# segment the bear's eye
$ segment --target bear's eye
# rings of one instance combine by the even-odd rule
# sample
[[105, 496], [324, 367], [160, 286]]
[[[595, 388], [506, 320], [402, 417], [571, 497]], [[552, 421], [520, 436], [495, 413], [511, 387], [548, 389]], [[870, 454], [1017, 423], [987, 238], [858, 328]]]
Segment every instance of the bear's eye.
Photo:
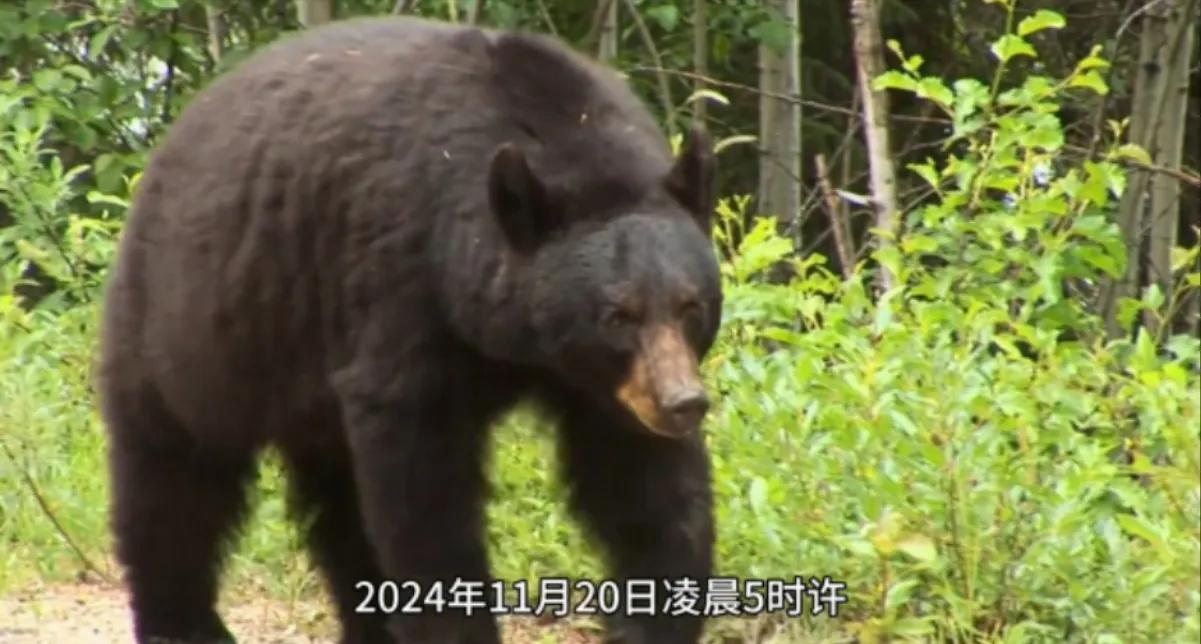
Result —
[[604, 317], [604, 323], [606, 327], [616, 329], [623, 329], [635, 326], [640, 323], [640, 316], [634, 311], [624, 308], [613, 308], [606, 313]]
[[677, 308], [677, 315], [679, 318], [686, 319], [699, 317], [703, 312], [703, 307], [698, 301], [690, 299], [681, 303]]

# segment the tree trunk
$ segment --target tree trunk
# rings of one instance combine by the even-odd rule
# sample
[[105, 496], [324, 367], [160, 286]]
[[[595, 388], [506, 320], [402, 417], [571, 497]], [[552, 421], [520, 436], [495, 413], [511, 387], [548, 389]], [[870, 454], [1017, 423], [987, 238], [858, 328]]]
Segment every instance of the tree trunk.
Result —
[[[1196, 0], [1151, 0], [1152, 4], [1146, 6], [1142, 16], [1139, 54], [1135, 62], [1136, 67], [1130, 121], [1126, 140], [1145, 148], [1155, 163], [1162, 164], [1162, 152], [1157, 144], [1157, 133], [1163, 131], [1162, 136], [1183, 136], [1184, 129], [1164, 128], [1160, 121], [1169, 91], [1173, 54], [1185, 40], [1184, 34], [1190, 31], [1182, 18], [1173, 22], [1172, 13], [1192, 13], [1196, 6]], [[1126, 245], [1127, 265], [1123, 275], [1108, 286], [1102, 305], [1110, 338], [1124, 337], [1130, 330], [1121, 326], [1117, 318], [1121, 299], [1136, 297], [1144, 282], [1144, 267], [1149, 270], [1151, 279], [1160, 280], [1156, 272], [1162, 268], [1144, 261], [1155, 255], [1143, 256], [1148, 228], [1161, 232], [1160, 247], [1174, 239], [1176, 230], [1164, 234], [1157, 224], [1158, 219], [1166, 219], [1174, 226], [1176, 217], [1160, 216], [1168, 213], [1152, 210], [1152, 220], [1148, 226], [1146, 213], [1158, 196], [1160, 208], [1166, 198], [1179, 204], [1179, 186], [1175, 186], [1174, 198], [1170, 188], [1150, 194], [1153, 184], [1150, 171], [1134, 169], [1129, 173], [1127, 184], [1119, 203], [1119, 225]], [[1181, 65], [1187, 67], [1187, 55], [1175, 57], [1182, 59]], [[1164, 250], [1158, 250], [1170, 257], [1170, 245]], [[1180, 164], [1178, 152], [1173, 166]], [[1162, 185], [1167, 179], [1162, 177], [1156, 183]], [[1170, 295], [1170, 290], [1164, 290], [1164, 296]], [[1172, 24], [1178, 25], [1173, 35]], [[1170, 278], [1170, 269], [1165, 274]]]
[[[1154, 135], [1154, 162], [1161, 167], [1179, 169], [1182, 161], [1189, 94], [1189, 73], [1197, 0], [1177, 2], [1165, 17], [1170, 49], [1165, 52], [1164, 66], [1161, 73], [1164, 78], [1164, 92], [1156, 121], [1153, 125]], [[1181, 188], [1179, 179], [1161, 174], [1153, 177], [1150, 196], [1148, 283], [1157, 284], [1171, 303], [1174, 286], [1171, 263], [1171, 251], [1176, 247], [1181, 213]], [[1160, 319], [1152, 314], [1147, 321], [1151, 331], [1158, 331]], [[1170, 327], [1174, 320], [1161, 320]]]
[[[707, 10], [707, 0], [694, 0], [693, 9], [693, 71], [697, 76], [694, 82], [694, 91], [700, 91], [705, 89], [705, 84], [702, 78], [708, 76], [708, 44], [707, 33], [708, 29]], [[694, 101], [693, 117], [695, 122], [704, 122], [706, 117], [707, 99], [699, 98]]]
[[219, 64], [225, 53], [225, 44], [227, 36], [227, 27], [223, 12], [211, 2], [205, 4], [205, 12], [209, 52], [214, 65]]
[[310, 28], [330, 22], [332, 18], [332, 0], [297, 0], [297, 13], [299, 22], [306, 28]]
[[760, 214], [777, 217], [781, 229], [790, 231], [799, 244], [799, 226], [796, 226], [801, 202], [801, 143], [800, 139], [801, 107], [797, 99], [800, 93], [799, 42], [799, 0], [765, 0], [775, 17], [786, 22], [788, 37], [781, 48], [772, 43], [761, 43], [759, 47], [760, 81], [760, 153], [758, 197]]
[[[872, 202], [875, 213], [875, 226], [883, 232], [877, 239], [877, 245], [884, 246], [891, 243], [890, 233], [895, 232], [896, 212], [896, 184], [895, 169], [891, 152], [888, 119], [889, 107], [886, 91], [874, 91], [871, 86], [873, 80], [885, 71], [879, 20], [879, 0], [851, 0], [852, 23], [854, 31], [854, 52], [865, 123], [864, 130], [868, 152]], [[893, 286], [893, 277], [886, 268], [881, 267], [880, 287], [886, 291]]]
[[602, 12], [600, 34], [598, 46], [598, 58], [607, 63], [615, 61], [617, 55], [618, 35], [618, 0], [598, 0], [603, 4], [600, 8]]
[[479, 24], [485, 9], [485, 0], [475, 0], [473, 3], [467, 19], [468, 24], [473, 25]]

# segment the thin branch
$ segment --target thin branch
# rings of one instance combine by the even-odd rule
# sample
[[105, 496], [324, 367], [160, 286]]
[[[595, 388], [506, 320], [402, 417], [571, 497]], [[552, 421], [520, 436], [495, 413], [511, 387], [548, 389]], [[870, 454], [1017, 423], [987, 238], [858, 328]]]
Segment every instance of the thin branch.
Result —
[[544, 0], [536, 0], [536, 4], [540, 14], [546, 25], [549, 31], [553, 36], [557, 37], [559, 36], [559, 32], [551, 16], [548, 8]]
[[[709, 51], [708, 36], [707, 0], [694, 0], [692, 22], [693, 31], [692, 35], [693, 45], [693, 71], [699, 75], [708, 75], [708, 55]], [[704, 123], [707, 113], [707, 106], [705, 100], [700, 100], [694, 104], [693, 113], [694, 121]], [[699, 92], [705, 89], [704, 81], [694, 80], [694, 92]], [[656, 60], [656, 65], [662, 67], [661, 63]]]
[[611, 6], [615, 0], [601, 0], [598, 4], [591, 20], [589, 31], [585, 37], [581, 46], [585, 51], [593, 51], [600, 38], [603, 29]]
[[1182, 169], [1177, 169], [1151, 164], [1146, 164], [1130, 159], [1122, 159], [1118, 162], [1128, 167], [1152, 172], [1170, 177], [1186, 183], [1196, 188], [1201, 188], [1201, 176], [1190, 173]]
[[[650, 73], [674, 75], [694, 80], [698, 80], [710, 85], [737, 90], [759, 96], [765, 96], [836, 114], [858, 117], [859, 113], [851, 109], [801, 98], [798, 96], [761, 90], [759, 88], [739, 83], [727, 81], [688, 71], [668, 69], [659, 67], [638, 65], [624, 68], [626, 72], [637, 73]], [[952, 123], [949, 119], [903, 115], [893, 115], [892, 119], [898, 121], [937, 124], [944, 125]]]
[[[637, 29], [650, 56], [658, 69], [663, 67], [662, 58], [655, 44], [654, 39], [645, 22], [640, 15], [633, 0], [623, 0], [635, 23]], [[669, 134], [674, 135], [677, 131], [674, 104], [671, 95], [667, 75], [660, 72], [657, 76], [659, 97], [664, 111], [664, 117]]]
[[33, 478], [27, 469], [21, 465], [13, 452], [6, 442], [0, 441], [0, 447], [20, 475], [28, 489], [35, 499], [41, 510], [50, 521], [57, 532], [74, 552], [77, 557], [86, 569], [90, 570], [107, 583], [115, 585], [116, 582], [112, 576], [98, 567], [85, 553], [55, 515]]
[[1157, 5], [1170, 0], [1151, 0], [1144, 5], [1127, 16], [1120, 26], [1115, 35], [1114, 40], [1118, 41], [1135, 20], [1143, 14], [1155, 9]]
[[816, 154], [815, 161], [818, 183], [824, 199], [831, 228], [844, 279], [850, 280], [853, 273], [854, 252], [849, 245], [850, 240], [845, 224], [845, 211], [829, 180], [827, 164], [823, 154]]
[[[1088, 156], [1092, 158], [1100, 144], [1103, 120], [1108, 108], [1108, 101], [1110, 94], [1108, 92], [1100, 96], [1092, 123], [1092, 137]], [[1148, 9], [1154, 2], [1148, 4], [1137, 10], [1130, 10], [1136, 0], [1129, 0], [1127, 7], [1129, 14], [1113, 38], [1108, 44], [1106, 55], [1107, 59], [1114, 60], [1120, 48], [1122, 35], [1133, 19], [1140, 13]], [[1117, 69], [1117, 65], [1110, 65], [1106, 71], [1105, 80], [1107, 85], [1112, 84]]]
[[[171, 123], [171, 103], [174, 93], [174, 83], [176, 71], [176, 61], [179, 49], [176, 39], [172, 38], [170, 51], [165, 62], [166, 66], [164, 85], [163, 103], [159, 119], [165, 124]], [[179, 21], [179, 10], [173, 10], [169, 30], [174, 32]]]

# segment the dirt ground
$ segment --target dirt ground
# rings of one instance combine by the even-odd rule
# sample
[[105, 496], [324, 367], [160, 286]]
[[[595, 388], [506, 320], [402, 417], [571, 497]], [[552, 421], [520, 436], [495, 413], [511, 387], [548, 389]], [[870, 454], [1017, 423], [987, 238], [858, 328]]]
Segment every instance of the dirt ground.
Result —
[[[75, 584], [45, 587], [31, 587], [0, 598], [0, 644], [125, 644], [132, 642], [129, 614], [125, 595], [119, 588], [98, 584]], [[239, 641], [249, 644], [313, 644], [335, 641], [336, 621], [323, 602], [311, 600], [284, 602], [263, 598], [247, 597], [225, 602], [220, 612]], [[601, 638], [585, 632], [580, 624], [558, 623], [542, 623], [532, 618], [503, 618], [504, 641], [509, 644], [597, 644]]]

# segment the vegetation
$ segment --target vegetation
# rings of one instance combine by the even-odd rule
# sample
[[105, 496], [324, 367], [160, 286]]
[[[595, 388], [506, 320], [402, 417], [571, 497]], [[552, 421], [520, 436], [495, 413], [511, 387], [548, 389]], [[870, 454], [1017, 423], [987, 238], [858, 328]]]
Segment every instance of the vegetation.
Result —
[[[765, 615], [716, 621], [710, 632], [739, 641], [999, 641], [1197, 642], [1201, 631], [1201, 349], [1194, 309], [1201, 283], [1196, 229], [1198, 160], [1177, 149], [1165, 165], [1158, 131], [1170, 130], [1182, 144], [1199, 129], [1196, 99], [1180, 109], [1187, 127], [1129, 122], [1148, 35], [1164, 34], [1165, 70], [1189, 69], [1197, 1], [1101, 4], [1079, 24], [1056, 2], [941, 1], [910, 38], [915, 19], [905, 1], [880, 16], [889, 70], [871, 80], [871, 91], [890, 100], [897, 207], [895, 221], [877, 230], [875, 144], [858, 141], [851, 21], [843, 2], [805, 2], [795, 16], [752, 2], [625, 2], [614, 19], [608, 2], [397, 3], [406, 11], [556, 32], [586, 47], [603, 47], [674, 130], [698, 110], [722, 136], [724, 194], [717, 233], [727, 297], [723, 335], [704, 366], [717, 403], [707, 423], [718, 504], [719, 574], [747, 578], [825, 577], [846, 582], [848, 598], [837, 617]], [[116, 575], [109, 552], [104, 436], [91, 387], [100, 289], [147, 152], [195, 90], [248, 52], [300, 26], [294, 4], [155, 0], [74, 2], [30, 1], [0, 7], [0, 546], [0, 593], [29, 585]], [[518, 409], [497, 432], [490, 525], [494, 571], [500, 578], [601, 577], [596, 556], [563, 510], [550, 441], [537, 416]], [[781, 64], [778, 43], [800, 34], [805, 80], [791, 104], [848, 106], [804, 118], [803, 173], [781, 200], [802, 200], [788, 216], [773, 216], [748, 134], [759, 131], [756, 100], [783, 100], [746, 75], [760, 54]], [[285, 599], [320, 595], [317, 578], [285, 516], [282, 476], [269, 460], [257, 485], [258, 502], [226, 583]], [[392, 3], [308, 1], [304, 20], [392, 12]], [[1172, 207], [1151, 224], [1131, 225], [1134, 188]], [[1143, 229], [1164, 230], [1164, 217], [1177, 224], [1175, 241], [1140, 244]], [[711, 25], [707, 33], [687, 25], [699, 14]], [[800, 155], [799, 142], [791, 141], [773, 152]], [[706, 34], [699, 65], [692, 44]]]

